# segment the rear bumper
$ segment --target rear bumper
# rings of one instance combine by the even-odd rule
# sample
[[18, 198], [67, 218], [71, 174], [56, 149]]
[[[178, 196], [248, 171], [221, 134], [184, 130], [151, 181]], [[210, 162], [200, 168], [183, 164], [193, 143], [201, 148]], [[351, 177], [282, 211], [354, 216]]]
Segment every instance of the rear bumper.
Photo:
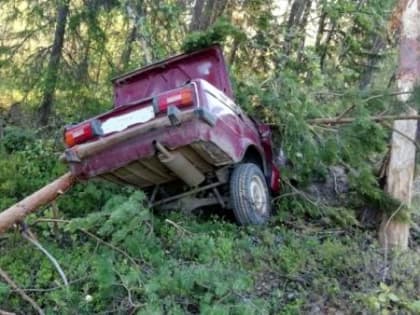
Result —
[[175, 117], [165, 116], [141, 125], [135, 126], [89, 143], [79, 145], [66, 150], [62, 158], [68, 163], [72, 174], [81, 179], [86, 179], [111, 173], [135, 161], [152, 159], [156, 154], [155, 141], [159, 142], [169, 149], [174, 150], [182, 147], [189, 146], [199, 154], [203, 155], [203, 160], [215, 166], [228, 164], [235, 162], [235, 152], [231, 150], [231, 146], [217, 140], [217, 129], [221, 128], [220, 123], [212, 114], [202, 109], [196, 109], [191, 111], [181, 112], [175, 112]]

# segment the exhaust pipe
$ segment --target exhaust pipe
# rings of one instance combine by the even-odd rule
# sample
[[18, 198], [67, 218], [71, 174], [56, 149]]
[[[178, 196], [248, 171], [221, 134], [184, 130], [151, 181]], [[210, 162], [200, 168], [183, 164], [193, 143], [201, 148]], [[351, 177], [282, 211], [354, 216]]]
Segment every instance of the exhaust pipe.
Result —
[[159, 152], [158, 157], [161, 162], [187, 184], [191, 187], [195, 187], [202, 183], [205, 179], [204, 174], [200, 171], [189, 161], [179, 152], [169, 152], [160, 142], [155, 142], [155, 146]]

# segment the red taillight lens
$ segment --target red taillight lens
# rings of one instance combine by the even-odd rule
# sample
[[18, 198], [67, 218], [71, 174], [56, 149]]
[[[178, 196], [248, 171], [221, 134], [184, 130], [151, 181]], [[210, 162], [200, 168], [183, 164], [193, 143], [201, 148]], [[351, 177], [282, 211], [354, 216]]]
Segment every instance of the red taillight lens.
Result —
[[64, 136], [66, 145], [69, 147], [82, 143], [95, 137], [101, 135], [100, 128], [100, 124], [98, 120], [94, 120], [82, 124], [72, 128], [72, 127], [66, 130]]
[[182, 107], [187, 107], [192, 105], [194, 101], [194, 97], [193, 90], [189, 87], [169, 92], [158, 96], [154, 98], [155, 106], [155, 112], [161, 112], [166, 111], [169, 106], [175, 106], [179, 108]]

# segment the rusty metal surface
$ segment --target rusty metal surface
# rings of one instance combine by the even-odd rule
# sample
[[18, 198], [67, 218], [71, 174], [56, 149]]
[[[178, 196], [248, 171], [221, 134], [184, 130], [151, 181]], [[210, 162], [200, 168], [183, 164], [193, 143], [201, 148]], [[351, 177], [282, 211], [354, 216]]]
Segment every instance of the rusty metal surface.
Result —
[[201, 172], [206, 173], [210, 172], [214, 170], [214, 166], [210, 163], [205, 160], [200, 154], [196, 148], [193, 148], [194, 144], [192, 144], [189, 146], [182, 147], [177, 150], [179, 152], [184, 156], [200, 170]]
[[[130, 172], [134, 175], [140, 178], [145, 182], [149, 182], [155, 184], [160, 184], [172, 179], [172, 176], [169, 176], [168, 171], [162, 169], [157, 172], [152, 171], [148, 168], [140, 163], [140, 161], [135, 161], [135, 162], [128, 164], [123, 168]], [[165, 172], [165, 176], [161, 175]]]
[[[161, 162], [157, 156], [153, 156], [153, 157], [142, 160], [135, 161], [115, 170], [101, 174], [97, 177], [122, 185], [130, 185], [142, 188], [165, 183], [170, 182], [178, 178], [175, 174], [174, 174]], [[202, 158], [200, 154], [204, 155], [203, 151], [198, 154], [193, 145], [181, 147], [176, 150], [170, 151], [173, 153], [179, 152], [190, 162], [201, 171], [208, 173], [215, 170], [215, 167]], [[206, 146], [202, 142], [199, 147]], [[212, 162], [217, 164], [217, 160]]]

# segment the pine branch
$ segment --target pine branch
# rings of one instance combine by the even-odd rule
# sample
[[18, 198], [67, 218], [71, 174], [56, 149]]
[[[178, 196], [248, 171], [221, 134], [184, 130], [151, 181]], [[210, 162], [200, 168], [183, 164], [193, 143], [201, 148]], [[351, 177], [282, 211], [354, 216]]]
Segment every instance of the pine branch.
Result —
[[68, 287], [68, 281], [66, 276], [64, 272], [58, 262], [41, 244], [33, 237], [31, 232], [27, 230], [23, 230], [21, 234], [22, 234], [22, 237], [29, 241], [32, 244], [36, 247], [43, 253], [44, 253], [54, 266], [60, 275], [62, 279], [65, 286]]
[[105, 241], [94, 234], [84, 229], [78, 229], [82, 232], [96, 240], [97, 242], [109, 247], [110, 248], [119, 253], [125, 257], [134, 265], [140, 269], [140, 267], [139, 265], [133, 257], [132, 257], [126, 252], [120, 248], [110, 243]]
[[416, 140], [407, 135], [399, 130], [396, 129], [388, 123], [386, 122], [382, 122], [382, 126], [383, 125], [391, 130], [396, 133], [400, 135], [406, 139], [411, 142], [415, 145], [417, 149], [420, 149], [420, 147]]
[[9, 276], [5, 271], [0, 268], [0, 277], [10, 285], [25, 301], [29, 302], [36, 311], [41, 315], [45, 315], [44, 311], [42, 310], [38, 304], [21, 289]]
[[[134, 265], [140, 269], [140, 265], [137, 263], [136, 259], [131, 256], [126, 252], [120, 248], [100, 238], [94, 234], [84, 229], [80, 228], [78, 228], [78, 230], [94, 239], [99, 243], [106, 246], [119, 253], [125, 257]], [[70, 220], [57, 219], [41, 218], [36, 221], [37, 222], [45, 222], [62, 223], [67, 224], [71, 222]]]
[[185, 234], [192, 235], [193, 233], [184, 228], [178, 224], [169, 219], [166, 219], [165, 222], [168, 223], [173, 226], [178, 230], [182, 232], [182, 234]]
[[[345, 124], [351, 123], [357, 120], [357, 118], [352, 118], [340, 117], [341, 115], [339, 117], [329, 118], [318, 118], [306, 120], [311, 124], [326, 124], [330, 125]], [[394, 115], [389, 115], [385, 116], [374, 116], [368, 117], [368, 119], [373, 121], [378, 122], [393, 120], [420, 120], [420, 115], [400, 115], [402, 116]]]

